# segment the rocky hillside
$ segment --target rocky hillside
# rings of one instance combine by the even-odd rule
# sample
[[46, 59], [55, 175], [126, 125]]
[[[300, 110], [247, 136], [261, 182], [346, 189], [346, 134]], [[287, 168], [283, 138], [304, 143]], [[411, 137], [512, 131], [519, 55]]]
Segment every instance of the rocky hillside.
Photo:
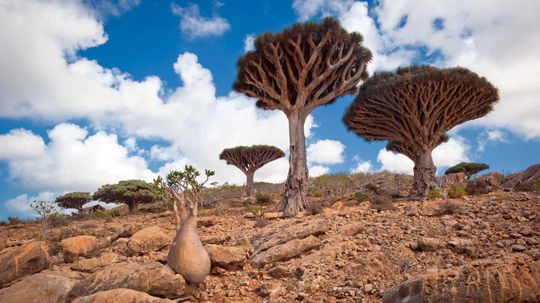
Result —
[[496, 192], [457, 199], [435, 199], [421, 202], [401, 200], [378, 210], [368, 201], [339, 200], [331, 206], [297, 218], [279, 218], [278, 214], [267, 212], [260, 218], [242, 206], [203, 210], [198, 222], [200, 234], [212, 261], [212, 274], [201, 285], [188, 285], [181, 275], [175, 274], [166, 264], [166, 254], [175, 230], [171, 212], [135, 214], [105, 219], [72, 220], [53, 228], [44, 240], [38, 223], [0, 226], [0, 302], [245, 302], [382, 302], [478, 302], [540, 302], [540, 195], [534, 192]]

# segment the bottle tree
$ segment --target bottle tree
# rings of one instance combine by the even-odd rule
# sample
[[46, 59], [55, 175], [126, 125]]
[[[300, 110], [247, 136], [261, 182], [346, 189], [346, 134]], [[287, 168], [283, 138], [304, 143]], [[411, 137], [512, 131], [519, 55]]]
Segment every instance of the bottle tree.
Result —
[[384, 72], [376, 73], [361, 86], [358, 95], [344, 116], [344, 122], [349, 129], [368, 141], [379, 140], [388, 140], [387, 149], [402, 153], [414, 161], [414, 187], [418, 196], [424, 196], [428, 191], [436, 186], [434, 165], [431, 154], [434, 148], [447, 140], [445, 132], [464, 122], [482, 117], [491, 111], [499, 98], [497, 89], [484, 78], [464, 68], [457, 67], [441, 69], [429, 66], [414, 66], [403, 68], [398, 68], [396, 72]]
[[260, 168], [270, 162], [285, 156], [284, 152], [277, 147], [265, 145], [254, 145], [252, 146], [239, 146], [232, 148], [224, 149], [219, 157], [221, 160], [225, 160], [228, 164], [236, 166], [239, 169], [245, 174], [247, 179], [246, 184], [248, 196], [252, 197], [254, 193], [254, 173]]
[[83, 205], [91, 201], [92, 200], [92, 196], [90, 193], [86, 192], [71, 192], [56, 198], [55, 201], [60, 207], [65, 208], [70, 208], [77, 209], [79, 212], [82, 211]]
[[278, 33], [265, 33], [256, 38], [253, 51], [248, 52], [238, 60], [238, 75], [233, 87], [237, 91], [256, 99], [258, 107], [267, 110], [280, 110], [286, 115], [289, 124], [290, 156], [289, 161], [290, 165], [283, 198], [278, 205], [278, 211], [283, 211], [285, 215], [290, 216], [306, 209], [307, 203], [306, 199], [308, 174], [304, 128], [306, 118], [317, 107], [332, 103], [339, 97], [356, 92], [359, 81], [367, 78], [366, 66], [372, 56], [369, 50], [362, 45], [363, 37], [357, 33], [348, 33], [335, 19], [327, 18], [320, 23], [308, 22], [294, 25]]

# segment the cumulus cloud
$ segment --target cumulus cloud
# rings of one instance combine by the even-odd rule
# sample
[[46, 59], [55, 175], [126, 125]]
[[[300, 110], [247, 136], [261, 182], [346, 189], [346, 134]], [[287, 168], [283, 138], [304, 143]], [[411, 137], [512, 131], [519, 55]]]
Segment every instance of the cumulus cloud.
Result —
[[8, 134], [0, 135], [0, 160], [26, 159], [36, 157], [42, 154], [45, 148], [45, 144], [42, 138], [33, 134], [32, 132], [24, 129], [13, 129]]
[[372, 171], [373, 166], [371, 162], [372, 161], [358, 161], [356, 165], [356, 166], [351, 169], [351, 173], [367, 173]]
[[484, 152], [486, 146], [491, 143], [502, 142], [507, 142], [507, 137], [506, 133], [500, 130], [496, 129], [492, 130], [488, 130], [484, 132], [479, 136], [478, 140], [478, 144], [477, 151], [481, 153]]
[[320, 140], [314, 143], [310, 144], [307, 148], [307, 156], [308, 162], [316, 163], [321, 164], [334, 164], [341, 163], [345, 160], [343, 154], [345, 147], [340, 141], [334, 140], [324, 139], [326, 140]]
[[249, 34], [245, 36], [244, 41], [244, 52], [246, 52], [250, 51], [254, 49], [254, 45], [255, 37], [254, 35]]
[[312, 177], [317, 177], [322, 175], [327, 174], [330, 172], [330, 168], [326, 166], [318, 165], [313, 165], [309, 167], [309, 176]]
[[304, 21], [313, 17], [319, 16], [320, 15], [325, 16], [330, 15], [341, 14], [346, 11], [353, 2], [352, 0], [294, 0], [292, 5], [300, 21]]
[[128, 11], [141, 4], [141, 0], [86, 0], [85, 2], [92, 6], [102, 17], [106, 17], [110, 15], [115, 16], [119, 16]]
[[11, 199], [7, 200], [5, 204], [8, 214], [6, 215], [29, 217], [37, 217], [37, 214], [31, 209], [30, 205], [34, 200], [38, 200], [49, 201], [53, 200], [55, 196], [53, 192], [48, 191], [44, 191], [35, 196], [30, 196], [27, 194], [23, 194]]
[[[119, 144], [116, 135], [100, 131], [88, 137], [88, 131], [74, 124], [61, 123], [48, 132], [50, 142], [38, 150], [33, 150], [33, 157], [20, 157], [13, 152], [25, 147], [28, 141], [44, 143], [42, 138], [28, 131], [18, 131], [20, 135], [12, 138], [12, 145], [3, 148], [9, 156], [5, 158], [7, 162], [11, 180], [23, 188], [35, 190], [50, 190], [55, 192], [72, 191], [93, 191], [103, 184], [110, 183], [125, 179], [137, 179], [152, 180], [154, 175], [147, 167], [146, 161], [141, 157], [129, 155], [127, 148]], [[20, 139], [20, 144], [16, 141]]]
[[217, 15], [210, 18], [201, 16], [199, 8], [196, 4], [192, 4], [186, 7], [182, 7], [173, 3], [171, 6], [173, 13], [181, 18], [180, 24], [180, 28], [187, 37], [193, 38], [197, 38], [213, 36], [220, 36], [230, 29], [230, 25], [227, 20]]
[[379, 152], [377, 156], [377, 160], [381, 165], [381, 171], [388, 171], [398, 173], [409, 174], [413, 174], [414, 162], [403, 154], [395, 153], [387, 150], [383, 148]]

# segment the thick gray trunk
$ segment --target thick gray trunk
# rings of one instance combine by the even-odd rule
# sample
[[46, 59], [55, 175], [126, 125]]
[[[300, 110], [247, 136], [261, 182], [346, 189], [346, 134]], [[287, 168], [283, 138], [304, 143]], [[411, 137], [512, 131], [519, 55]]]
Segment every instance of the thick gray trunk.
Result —
[[254, 195], [254, 172], [249, 172], [246, 174], [247, 178], [246, 185], [247, 189], [247, 193], [249, 197], [253, 197]]
[[415, 163], [414, 172], [414, 188], [418, 196], [424, 197], [427, 195], [428, 191], [436, 187], [436, 183], [435, 176], [436, 169], [431, 156], [431, 150], [423, 152]]
[[285, 216], [294, 216], [301, 212], [306, 210], [307, 204], [307, 195], [308, 173], [306, 154], [306, 146], [304, 130], [304, 126], [306, 115], [302, 114], [292, 114], [288, 116], [289, 126], [290, 147], [289, 170], [287, 179], [285, 185], [285, 190], [284, 197], [278, 205], [277, 210], [283, 212]]

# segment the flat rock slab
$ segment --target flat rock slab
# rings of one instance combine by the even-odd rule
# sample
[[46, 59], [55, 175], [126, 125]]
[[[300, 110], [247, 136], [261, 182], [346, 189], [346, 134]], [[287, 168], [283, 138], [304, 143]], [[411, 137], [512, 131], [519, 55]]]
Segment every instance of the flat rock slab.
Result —
[[261, 267], [267, 264], [288, 260], [314, 248], [320, 247], [321, 241], [316, 237], [311, 235], [304, 239], [295, 239], [279, 245], [274, 246], [265, 251], [258, 254], [253, 258], [252, 263], [253, 267]]
[[281, 244], [288, 242], [295, 239], [302, 239], [312, 235], [316, 236], [324, 233], [329, 230], [329, 225], [322, 219], [321, 219], [304, 222], [299, 224], [289, 224], [283, 228], [276, 228], [272, 226], [266, 227], [262, 233], [254, 237], [252, 243], [256, 254], [275, 246]]
[[144, 254], [162, 249], [170, 243], [172, 239], [158, 226], [152, 226], [141, 230], [132, 235], [127, 244], [128, 247], [131, 252], [137, 254]]
[[81, 297], [73, 301], [73, 303], [108, 303], [112, 302], [117, 303], [173, 303], [176, 301], [154, 297], [146, 293], [137, 291], [130, 289], [120, 288], [106, 291], [102, 291], [89, 296]]
[[69, 295], [69, 299], [77, 297], [87, 296], [96, 292], [109, 290], [117, 288], [127, 288], [148, 293], [148, 294], [158, 296], [170, 298], [175, 298], [186, 294], [188, 291], [185, 280], [181, 275], [177, 274], [169, 267], [156, 262], [143, 263], [129, 262], [123, 262], [110, 265], [95, 273], [77, 284], [72, 290]]
[[383, 303], [424, 302], [452, 302], [457, 303], [476, 302], [480, 303], [517, 302], [540, 302], [540, 261], [534, 262], [529, 256], [521, 254], [511, 254], [495, 260], [491, 259], [478, 260], [466, 265], [454, 268], [440, 270], [409, 279], [384, 293], [383, 298]]
[[0, 289], [0, 302], [5, 303], [18, 303], [22, 302], [31, 303], [40, 303], [44, 302], [51, 303], [61, 303], [66, 302], [66, 296], [71, 289], [78, 281], [79, 276], [76, 273], [68, 271], [44, 271], [24, 278], [20, 281], [6, 288]]
[[0, 253], [0, 288], [19, 278], [31, 274], [36, 273], [51, 266], [51, 263], [48, 251], [49, 249], [48, 245], [43, 241], [35, 241], [37, 242], [32, 242], [19, 247], [12, 247], [4, 249]]
[[65, 262], [73, 262], [77, 260], [79, 256], [92, 256], [98, 253], [99, 249], [99, 241], [97, 237], [89, 235], [81, 235], [64, 239], [59, 243], [62, 248]]
[[230, 246], [232, 247], [210, 244], [204, 246], [209, 255], [211, 262], [213, 266], [218, 266], [227, 268], [234, 267], [238, 267], [242, 265], [246, 260], [247, 248], [242, 246]]
[[104, 253], [99, 257], [87, 259], [81, 259], [71, 265], [70, 268], [73, 270], [92, 273], [98, 270], [110, 265], [121, 261], [125, 261], [126, 258], [118, 255], [114, 253]]

